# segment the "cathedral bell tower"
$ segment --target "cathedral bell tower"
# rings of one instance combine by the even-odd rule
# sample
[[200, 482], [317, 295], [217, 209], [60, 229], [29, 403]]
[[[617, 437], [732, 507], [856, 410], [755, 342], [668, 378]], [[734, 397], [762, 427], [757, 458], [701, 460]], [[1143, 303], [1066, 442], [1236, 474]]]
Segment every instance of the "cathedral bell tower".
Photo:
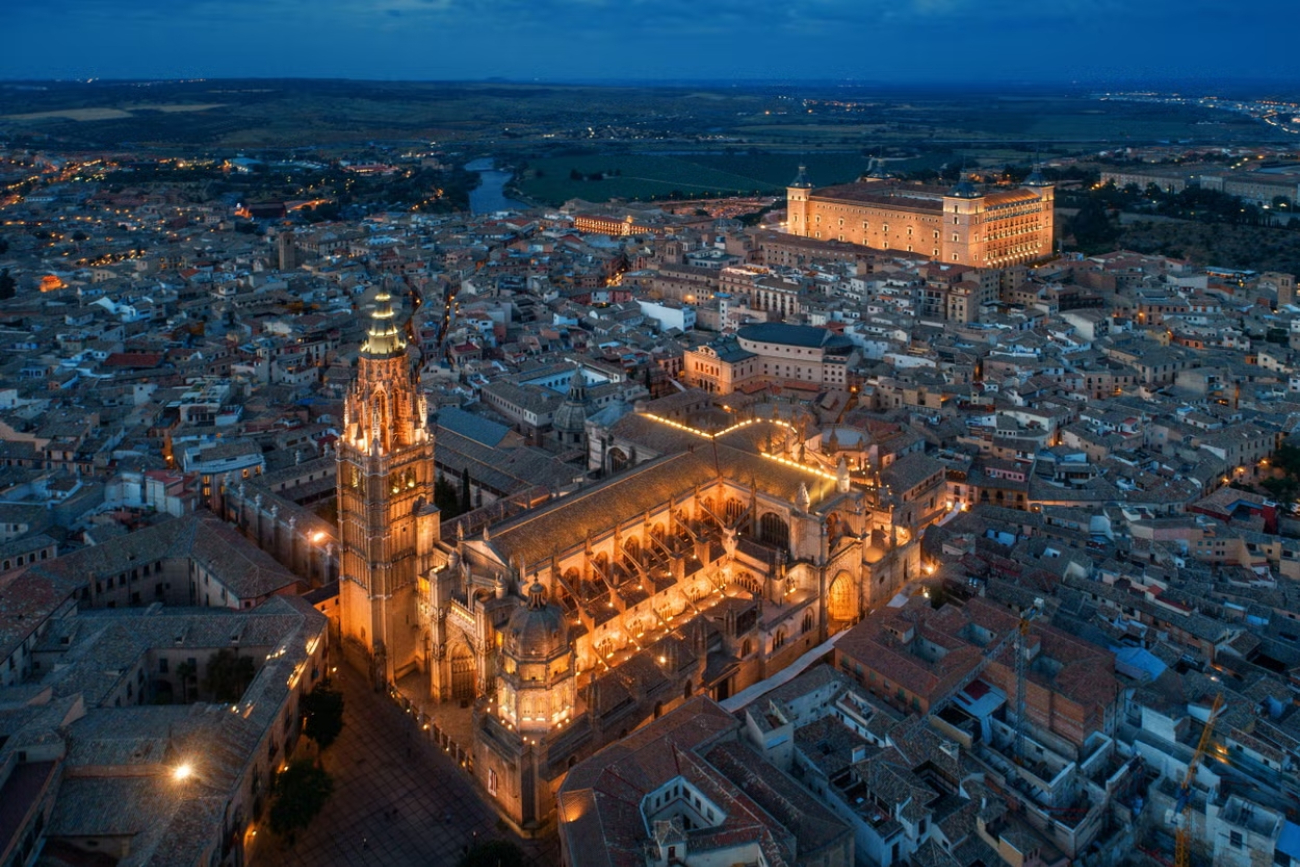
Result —
[[439, 515], [434, 503], [434, 437], [429, 425], [426, 399], [418, 391], [415, 373], [399, 330], [391, 296], [381, 290], [360, 353], [356, 378], [345, 402], [343, 432], [337, 448], [338, 515], [341, 546], [339, 605], [345, 652], [364, 651], [376, 686], [389, 683], [423, 662], [421, 587], [433, 566], [439, 531]]

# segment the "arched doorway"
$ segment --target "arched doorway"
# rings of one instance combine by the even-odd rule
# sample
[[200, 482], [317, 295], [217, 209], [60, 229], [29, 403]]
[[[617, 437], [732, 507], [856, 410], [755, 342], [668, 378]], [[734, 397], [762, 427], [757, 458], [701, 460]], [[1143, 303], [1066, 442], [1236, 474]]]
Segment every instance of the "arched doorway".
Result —
[[736, 576], [734, 580], [735, 584], [754, 595], [761, 595], [762, 591], [762, 584], [752, 573], [746, 570], [741, 570]]
[[609, 450], [607, 455], [610, 472], [615, 473], [619, 472], [626, 468], [630, 462], [629, 456], [619, 447], [614, 447]]
[[475, 679], [474, 660], [468, 648], [462, 644], [457, 644], [453, 650], [450, 659], [452, 699], [458, 701], [472, 701], [475, 697]]
[[854, 582], [850, 574], [842, 570], [837, 575], [830, 586], [828, 605], [828, 615], [831, 620], [845, 622], [855, 620], [857, 613]]

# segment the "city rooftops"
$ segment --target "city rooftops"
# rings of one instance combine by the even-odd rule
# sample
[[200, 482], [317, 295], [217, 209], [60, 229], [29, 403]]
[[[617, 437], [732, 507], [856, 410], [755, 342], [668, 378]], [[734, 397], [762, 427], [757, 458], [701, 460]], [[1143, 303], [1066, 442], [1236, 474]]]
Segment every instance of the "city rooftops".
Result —
[[842, 343], [852, 345], [849, 340], [826, 329], [819, 327], [770, 322], [743, 326], [737, 332], [737, 336], [746, 340], [764, 343], [771, 343], [810, 348], [824, 348], [838, 347]]

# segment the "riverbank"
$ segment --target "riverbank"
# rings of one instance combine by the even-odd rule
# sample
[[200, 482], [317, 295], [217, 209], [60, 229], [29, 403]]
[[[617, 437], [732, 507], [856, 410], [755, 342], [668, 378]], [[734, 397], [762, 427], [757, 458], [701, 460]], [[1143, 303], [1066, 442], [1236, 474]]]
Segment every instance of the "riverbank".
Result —
[[514, 171], [496, 168], [494, 157], [484, 157], [466, 163], [463, 169], [479, 174], [480, 184], [469, 193], [470, 212], [475, 215], [511, 210], [527, 210], [533, 206], [519, 199], [512, 198], [513, 188], [508, 191], [507, 187], [514, 178]]

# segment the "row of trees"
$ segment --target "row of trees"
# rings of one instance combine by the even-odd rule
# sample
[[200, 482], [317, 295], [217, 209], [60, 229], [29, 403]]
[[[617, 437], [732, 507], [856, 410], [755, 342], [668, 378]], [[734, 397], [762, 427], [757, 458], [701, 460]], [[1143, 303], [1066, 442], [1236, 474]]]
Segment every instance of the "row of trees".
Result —
[[[296, 833], [309, 827], [324, 808], [335, 789], [334, 779], [320, 763], [318, 754], [316, 759], [306, 758], [295, 759], [274, 778], [269, 819], [270, 830], [291, 844]], [[303, 736], [312, 740], [320, 751], [326, 750], [337, 740], [344, 726], [344, 695], [327, 679], [299, 700]], [[519, 846], [509, 840], [485, 840], [467, 849], [457, 867], [525, 867], [525, 854]]]
[[[274, 798], [270, 808], [269, 823], [273, 832], [291, 840], [296, 831], [307, 828], [324, 807], [334, 789], [333, 777], [319, 764], [319, 753], [317, 759], [297, 758], [275, 777], [272, 793]], [[300, 699], [302, 734], [313, 741], [321, 752], [337, 740], [344, 724], [344, 697], [327, 678]]]

